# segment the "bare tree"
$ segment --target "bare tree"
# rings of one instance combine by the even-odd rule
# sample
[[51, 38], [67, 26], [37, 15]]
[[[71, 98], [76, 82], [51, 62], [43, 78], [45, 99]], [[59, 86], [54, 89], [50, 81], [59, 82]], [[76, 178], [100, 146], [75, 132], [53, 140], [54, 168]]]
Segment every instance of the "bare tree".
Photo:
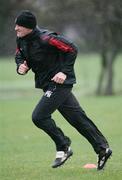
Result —
[[102, 1], [101, 3], [96, 2], [97, 7], [97, 11], [99, 11], [99, 16], [100, 14], [101, 21], [97, 21], [100, 22], [101, 36], [100, 40], [101, 44], [101, 52], [100, 50], [101, 58], [101, 72], [99, 78], [98, 84], [97, 91], [96, 90], [97, 95], [103, 94], [108, 95], [112, 95], [114, 92], [113, 88], [114, 72], [114, 63], [116, 59], [116, 57], [121, 48], [122, 42], [121, 43], [122, 25], [122, 20], [121, 22], [122, 16], [122, 3], [119, 1], [115, 3], [114, 1], [110, 3], [110, 1], [106, 2], [107, 1]]

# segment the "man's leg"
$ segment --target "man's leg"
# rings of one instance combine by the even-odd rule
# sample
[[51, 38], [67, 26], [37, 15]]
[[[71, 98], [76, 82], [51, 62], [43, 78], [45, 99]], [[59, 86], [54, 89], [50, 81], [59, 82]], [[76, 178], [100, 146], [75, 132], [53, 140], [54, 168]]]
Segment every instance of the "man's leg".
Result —
[[73, 153], [70, 147], [71, 141], [67, 136], [65, 136], [61, 129], [58, 127], [56, 125], [54, 121], [51, 117], [51, 115], [65, 100], [69, 95], [70, 91], [71, 91], [70, 88], [56, 88], [54, 91], [52, 88], [47, 90], [42, 98], [37, 105], [34, 111], [33, 110], [32, 119], [33, 121], [36, 126], [41, 129], [49, 135], [55, 143], [57, 152], [56, 154], [56, 158], [52, 166], [54, 168], [55, 168], [63, 164]]
[[74, 95], [71, 93], [70, 95], [58, 109], [59, 111], [70, 124], [77, 129], [80, 134], [81, 134], [90, 142], [94, 149], [96, 153], [100, 153], [98, 152], [102, 150], [100, 149], [104, 149], [108, 147], [108, 143], [104, 136], [102, 134], [98, 129], [94, 123], [88, 118], [86, 114], [80, 106]]
[[[56, 126], [55, 121], [51, 118], [51, 114], [63, 103], [69, 94], [70, 90], [68, 88], [66, 89], [56, 88], [54, 91], [49, 89], [47, 90], [35, 108], [32, 115], [32, 119], [35, 125], [39, 128], [45, 131], [53, 140], [55, 142], [57, 151], [58, 151], [62, 150], [64, 146], [71, 143], [71, 142], [69, 138], [65, 136], [61, 129], [60, 128]], [[48, 92], [52, 94], [50, 95], [48, 94], [47, 93]], [[49, 95], [49, 97], [47, 96]]]
[[[78, 132], [82, 135], [90, 142], [94, 149], [97, 154], [99, 154], [98, 159], [99, 157], [98, 169], [103, 168], [108, 158], [112, 153], [112, 152], [110, 149], [107, 155], [106, 152], [106, 151], [109, 147], [108, 143], [106, 139], [98, 129], [94, 123], [88, 118], [86, 114], [80, 106], [78, 102], [72, 93], [71, 93], [66, 100], [58, 109], [59, 111], [64, 117], [73, 127], [77, 129]], [[103, 158], [105, 158], [104, 165], [100, 167], [101, 160], [103, 156], [103, 154], [102, 152], [104, 152], [104, 156], [107, 156]], [[101, 153], [102, 155], [100, 155]]]

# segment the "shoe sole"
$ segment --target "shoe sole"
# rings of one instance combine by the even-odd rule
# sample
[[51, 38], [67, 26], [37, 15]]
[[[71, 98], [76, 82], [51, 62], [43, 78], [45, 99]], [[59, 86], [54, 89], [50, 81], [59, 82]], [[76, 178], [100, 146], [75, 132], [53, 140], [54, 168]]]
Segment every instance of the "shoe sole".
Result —
[[109, 150], [109, 153], [107, 154], [106, 155], [104, 163], [102, 166], [97, 168], [98, 172], [100, 170], [103, 170], [108, 159], [110, 159], [112, 155], [112, 150]]
[[69, 154], [68, 154], [66, 159], [59, 164], [51, 166], [53, 167], [51, 168], [57, 168], [61, 166], [73, 155], [73, 151], [70, 151]]

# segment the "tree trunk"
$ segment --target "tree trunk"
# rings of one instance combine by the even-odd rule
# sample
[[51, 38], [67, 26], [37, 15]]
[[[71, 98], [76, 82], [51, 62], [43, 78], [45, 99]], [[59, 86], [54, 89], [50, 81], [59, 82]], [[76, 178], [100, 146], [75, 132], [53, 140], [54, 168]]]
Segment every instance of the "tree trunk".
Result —
[[[101, 57], [102, 55], [102, 65], [101, 72], [99, 77], [97, 90], [96, 93], [98, 95], [112, 95], [114, 93], [113, 90], [113, 79], [114, 77], [113, 64], [117, 55], [117, 49], [112, 50], [114, 51], [108, 52], [106, 50], [102, 52]], [[104, 85], [104, 81], [105, 83], [105, 88]]]
[[105, 52], [102, 52], [101, 57], [101, 71], [99, 76], [97, 89], [96, 92], [97, 95], [101, 95], [103, 92], [102, 93], [103, 90], [103, 86], [102, 88], [103, 84], [103, 83], [106, 71], [106, 56]]
[[118, 50], [117, 49], [116, 47], [113, 51], [109, 52], [107, 60], [107, 64], [106, 71], [107, 71], [106, 78], [106, 85], [104, 94], [107, 95], [113, 95], [114, 94], [113, 85], [114, 74], [113, 65], [117, 55]]

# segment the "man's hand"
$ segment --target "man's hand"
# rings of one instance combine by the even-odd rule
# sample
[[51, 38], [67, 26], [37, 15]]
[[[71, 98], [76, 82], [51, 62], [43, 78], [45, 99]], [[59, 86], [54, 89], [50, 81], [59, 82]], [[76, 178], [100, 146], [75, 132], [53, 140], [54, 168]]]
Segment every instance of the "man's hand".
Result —
[[30, 69], [29, 68], [26, 61], [24, 61], [24, 63], [20, 65], [18, 69], [18, 73], [23, 75], [27, 73], [26, 72]]
[[51, 80], [57, 83], [62, 84], [63, 84], [67, 76], [64, 74], [64, 73], [60, 72], [56, 74]]

